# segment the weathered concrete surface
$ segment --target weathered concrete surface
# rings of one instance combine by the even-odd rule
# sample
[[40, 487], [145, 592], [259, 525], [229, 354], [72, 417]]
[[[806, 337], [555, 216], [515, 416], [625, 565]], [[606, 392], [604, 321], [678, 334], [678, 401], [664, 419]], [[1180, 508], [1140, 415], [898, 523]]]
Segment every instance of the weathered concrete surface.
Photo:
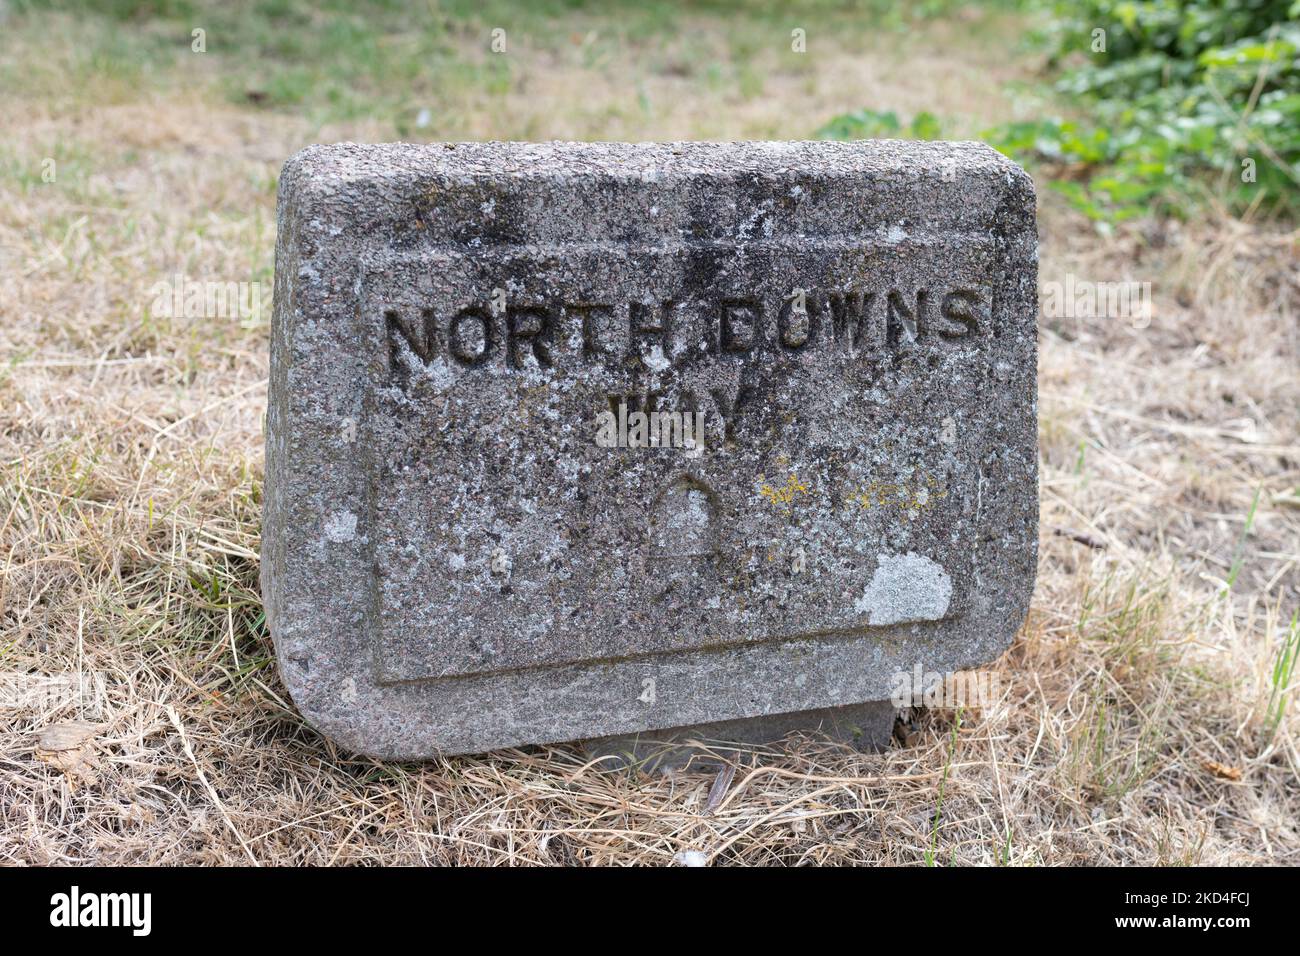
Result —
[[[1006, 647], [1026, 610], [1036, 563], [1036, 242], [1032, 183], [1016, 165], [979, 144], [880, 143], [347, 145], [309, 148], [286, 163], [280, 186], [263, 555], [263, 593], [284, 679], [305, 717], [349, 748], [384, 757], [416, 757], [707, 723], [885, 699], [897, 670], [953, 671], [989, 660]], [[703, 415], [704, 435], [692, 448], [601, 447], [602, 412], [647, 410]]]
[[793, 733], [818, 734], [863, 752], [874, 752], [886, 749], [892, 737], [898, 709], [891, 701], [886, 700], [724, 721], [686, 728], [676, 728], [583, 741], [584, 750], [594, 759], [599, 759], [601, 769], [616, 769], [634, 766], [646, 772], [687, 769], [694, 771], [717, 770], [769, 745], [778, 743]]

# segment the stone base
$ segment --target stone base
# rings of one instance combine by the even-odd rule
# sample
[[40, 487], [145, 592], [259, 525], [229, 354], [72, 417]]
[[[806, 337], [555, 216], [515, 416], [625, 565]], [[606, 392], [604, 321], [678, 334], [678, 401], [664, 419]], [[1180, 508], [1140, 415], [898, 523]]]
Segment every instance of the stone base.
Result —
[[883, 751], [891, 739], [898, 708], [889, 700], [724, 721], [685, 727], [590, 739], [581, 743], [591, 758], [602, 758], [601, 767], [608, 769], [619, 769], [635, 765], [648, 772], [685, 769], [706, 771], [719, 769], [735, 752], [776, 743], [792, 732], [818, 733], [863, 752]]

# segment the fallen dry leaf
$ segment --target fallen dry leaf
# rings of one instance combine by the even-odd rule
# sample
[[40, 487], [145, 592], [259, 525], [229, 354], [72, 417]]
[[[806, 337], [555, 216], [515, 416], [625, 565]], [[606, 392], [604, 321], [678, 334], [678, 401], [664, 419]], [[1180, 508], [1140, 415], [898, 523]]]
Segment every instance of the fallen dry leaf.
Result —
[[75, 790], [80, 782], [90, 786], [98, 780], [94, 762], [94, 736], [99, 729], [99, 725], [81, 722], [71, 721], [49, 725], [40, 731], [36, 747], [36, 757], [64, 773], [71, 788]]
[[41, 730], [37, 744], [39, 750], [51, 752], [60, 752], [78, 749], [91, 739], [98, 729], [98, 725], [82, 722], [70, 721], [50, 725]]
[[1239, 781], [1242, 776], [1242, 770], [1236, 767], [1232, 767], [1213, 760], [1203, 760], [1202, 765], [1203, 769], [1220, 778], [1233, 781]]

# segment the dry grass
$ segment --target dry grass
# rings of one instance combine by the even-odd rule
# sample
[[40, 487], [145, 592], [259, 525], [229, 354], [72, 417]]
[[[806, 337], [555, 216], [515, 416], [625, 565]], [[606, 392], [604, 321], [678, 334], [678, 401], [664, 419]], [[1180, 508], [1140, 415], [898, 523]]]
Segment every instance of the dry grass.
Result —
[[[301, 723], [278, 684], [256, 588], [267, 329], [230, 320], [150, 317], [151, 285], [174, 276], [267, 282], [273, 238], [273, 178], [281, 160], [310, 138], [392, 138], [378, 122], [325, 125], [225, 103], [202, 73], [168, 90], [53, 86], [47, 99], [0, 101], [7, 164], [0, 192], [0, 671], [104, 676], [100, 707], [0, 704], [0, 861], [11, 863], [668, 863], [686, 850], [728, 863], [1300, 863], [1299, 702], [1273, 727], [1271, 671], [1300, 599], [1300, 255], [1300, 234], [1221, 220], [1175, 227], [1146, 224], [1108, 240], [1044, 195], [1042, 276], [1152, 281], [1158, 311], [1149, 329], [1110, 320], [1045, 320], [1041, 353], [1042, 553], [1033, 611], [1014, 647], [995, 666], [1003, 699], [977, 712], [921, 712], [915, 745], [865, 757], [813, 738], [745, 756], [725, 793], [710, 801], [713, 776], [602, 771], [565, 746], [409, 765], [380, 765], [339, 752]], [[956, 44], [945, 58], [883, 36], [863, 51], [843, 45], [792, 73], [764, 72], [760, 93], [722, 95], [682, 76], [672, 48], [630, 52], [631, 63], [584, 67], [580, 47], [547, 47], [505, 93], [468, 92], [428, 136], [664, 138], [803, 135], [838, 110], [869, 104], [995, 118], [1013, 108], [994, 93], [1020, 66], [999, 50]], [[37, 747], [41, 728], [72, 719], [96, 725], [78, 760], [61, 762]], [[42, 57], [57, 40], [28, 29], [29, 51], [7, 46], [0, 57]], [[629, 109], [625, 70], [644, 76], [650, 109]], [[61, 157], [57, 183], [38, 181], [43, 156]]]

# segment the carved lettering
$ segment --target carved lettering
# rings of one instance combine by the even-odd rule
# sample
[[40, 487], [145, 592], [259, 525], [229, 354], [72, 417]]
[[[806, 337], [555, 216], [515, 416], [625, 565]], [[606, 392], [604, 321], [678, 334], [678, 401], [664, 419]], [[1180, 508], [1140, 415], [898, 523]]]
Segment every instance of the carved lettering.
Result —
[[515, 306], [511, 305], [506, 308], [506, 346], [507, 360], [513, 368], [523, 368], [527, 362], [520, 354], [520, 345], [531, 345], [531, 353], [540, 367], [549, 367], [553, 364], [550, 352], [551, 320], [551, 310], [541, 305]]
[[[547, 369], [570, 362], [602, 362], [623, 355], [628, 369], [655, 374], [721, 358], [758, 362], [813, 349], [837, 349], [867, 362], [917, 348], [961, 347], [963, 342], [996, 335], [991, 300], [975, 288], [887, 289], [877, 292], [845, 290], [824, 291], [797, 289], [779, 299], [720, 297], [711, 301], [637, 300], [623, 304], [595, 302], [508, 303], [497, 313], [486, 298], [451, 311], [389, 307], [382, 310], [391, 374], [404, 384], [412, 369], [446, 355], [460, 368], [471, 369], [495, 363], [511, 370]], [[614, 320], [626, 318], [626, 341]], [[678, 315], [685, 324], [674, 345]]]
[[744, 354], [750, 351], [759, 336], [761, 320], [761, 306], [756, 300], [742, 299], [723, 299], [719, 304], [718, 318], [719, 322], [717, 341], [719, 353], [728, 354]]
[[641, 302], [629, 302], [629, 358], [641, 366], [649, 368], [664, 367], [671, 361], [671, 322], [673, 306], [672, 301], [665, 301], [657, 307]]
[[490, 312], [486, 308], [470, 306], [459, 311], [451, 321], [448, 336], [448, 351], [461, 364], [467, 367], [473, 367], [481, 365], [489, 358], [493, 348], [493, 324]]

